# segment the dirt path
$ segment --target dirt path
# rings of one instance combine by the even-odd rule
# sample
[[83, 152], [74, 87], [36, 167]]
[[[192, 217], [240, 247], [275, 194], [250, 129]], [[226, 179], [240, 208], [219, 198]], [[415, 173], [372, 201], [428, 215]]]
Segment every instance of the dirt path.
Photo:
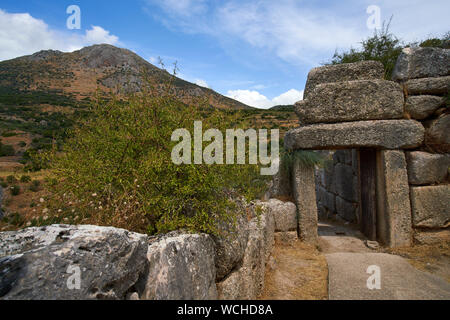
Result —
[[274, 250], [265, 275], [265, 286], [263, 294], [258, 298], [262, 300], [323, 300], [328, 298], [327, 289], [327, 281], [328, 271], [325, 257], [320, 253], [316, 247], [307, 245], [297, 240], [293, 241], [282, 241], [279, 236], [276, 239]]

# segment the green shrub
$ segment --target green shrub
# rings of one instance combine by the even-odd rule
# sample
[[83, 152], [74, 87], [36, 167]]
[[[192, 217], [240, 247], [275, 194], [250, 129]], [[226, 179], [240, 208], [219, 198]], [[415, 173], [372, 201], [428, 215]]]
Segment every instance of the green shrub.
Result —
[[19, 146], [23, 148], [24, 146], [25, 148], [27, 144], [25, 143], [27, 142], [22, 141], [20, 143], [19, 141]]
[[13, 146], [9, 145], [4, 145], [0, 143], [0, 156], [14, 156], [15, 154], [15, 150]]
[[36, 192], [39, 191], [40, 184], [41, 184], [39, 180], [33, 180], [29, 188], [32, 192]]
[[403, 47], [399, 39], [389, 32], [389, 23], [384, 25], [380, 31], [375, 30], [374, 35], [361, 42], [362, 49], [358, 50], [353, 48], [346, 52], [341, 53], [335, 52], [335, 53], [330, 64], [335, 64], [348, 63], [369, 60], [381, 61], [385, 68], [385, 79], [390, 80], [397, 60], [403, 48]]
[[23, 175], [22, 177], [21, 175], [20, 182], [25, 183], [27, 183], [31, 181], [31, 177], [27, 175]]
[[6, 180], [8, 184], [12, 184], [17, 182], [17, 179], [14, 177], [16, 176], [10, 175], [8, 176], [7, 176]]
[[[126, 103], [113, 98], [106, 101], [97, 101], [91, 109], [92, 117], [74, 129], [72, 136], [63, 147], [63, 152], [54, 152], [44, 153], [43, 161], [47, 161], [58, 183], [52, 188], [55, 209], [65, 209], [68, 202], [77, 203], [76, 209], [84, 219], [83, 222], [121, 227], [140, 232], [161, 233], [181, 228], [208, 233], [217, 233], [217, 222], [222, 221], [231, 222], [235, 220], [227, 190], [243, 191], [247, 187], [246, 193], [250, 196], [259, 192], [263, 182], [256, 165], [176, 165], [172, 163], [171, 156], [172, 147], [179, 142], [171, 142], [171, 136], [174, 130], [181, 128], [189, 129], [193, 138], [193, 121], [202, 119], [199, 106], [208, 109], [208, 101], [200, 101], [194, 106], [187, 106], [169, 94], [151, 95], [150, 90], [129, 97]], [[203, 132], [209, 128], [217, 128], [223, 132], [233, 123], [237, 123], [240, 116], [237, 112], [232, 114], [216, 110], [207, 119], [203, 119]]]
[[14, 196], [15, 196], [19, 195], [21, 190], [20, 187], [21, 186], [15, 185], [13, 186], [12, 186], [10, 190], [11, 190], [11, 194]]
[[4, 181], [2, 181], [1, 183], [0, 181], [0, 185], [2, 188], [6, 188], [8, 185], [8, 183]]

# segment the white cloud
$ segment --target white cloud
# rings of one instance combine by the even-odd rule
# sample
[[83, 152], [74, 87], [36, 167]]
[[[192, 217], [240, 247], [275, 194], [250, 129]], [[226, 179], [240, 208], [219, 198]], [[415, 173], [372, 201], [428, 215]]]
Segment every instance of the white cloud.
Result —
[[[365, 24], [369, 16], [366, 11], [368, 6], [374, 4], [372, 0], [346, 0], [345, 5], [339, 1], [334, 2], [328, 1], [324, 4], [311, 1], [279, 0], [275, 1], [269, 0], [254, 1], [250, 0], [231, 0], [206, 3], [202, 0], [146, 0], [159, 6], [168, 15], [161, 19], [165, 25], [189, 33], [201, 33], [213, 36], [223, 43], [226, 50], [241, 50], [241, 46], [235, 41], [241, 41], [253, 47], [273, 53], [279, 58], [293, 64], [317, 65], [331, 58], [335, 49], [345, 49], [358, 46], [360, 41], [373, 33]], [[375, 4], [381, 8], [381, 19], [387, 21], [393, 15], [391, 31], [406, 41], [416, 40], [432, 35], [440, 35], [448, 31], [448, 15], [450, 4], [449, 0], [431, 0], [427, 1], [417, 0], [378, 0]]]
[[201, 79], [196, 79], [194, 83], [198, 85], [199, 86], [207, 88], [211, 88], [210, 87], [206, 81]]
[[292, 89], [288, 91], [273, 99], [272, 98], [272, 102], [276, 105], [291, 105], [303, 99], [303, 91], [299, 91], [295, 89]]
[[303, 99], [303, 91], [299, 91], [294, 89], [292, 89], [276, 97], [271, 100], [257, 91], [251, 90], [231, 90], [227, 92], [227, 96], [250, 106], [263, 109], [267, 109], [277, 105], [290, 105], [295, 103]]
[[42, 20], [37, 19], [26, 13], [15, 14], [6, 12], [0, 9], [0, 61], [34, 53], [41, 50], [53, 49], [68, 52], [76, 50], [88, 45], [104, 43], [116, 45], [120, 43], [118, 37], [109, 33], [110, 32], [98, 26], [92, 26], [91, 29], [85, 31], [84, 35], [72, 32], [64, 32], [50, 29], [48, 25]]

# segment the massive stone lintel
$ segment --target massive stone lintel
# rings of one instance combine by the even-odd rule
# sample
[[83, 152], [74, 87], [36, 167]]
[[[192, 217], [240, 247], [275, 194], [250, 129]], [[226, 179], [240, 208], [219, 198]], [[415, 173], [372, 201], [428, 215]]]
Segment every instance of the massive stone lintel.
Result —
[[315, 124], [293, 129], [287, 132], [284, 139], [285, 148], [289, 150], [304, 149], [328, 149], [359, 148], [364, 147], [388, 149], [404, 149], [419, 147], [423, 143], [425, 130], [421, 123], [414, 120], [379, 120], [377, 121], [369, 121], [349, 122], [333, 124]]
[[330, 123], [350, 121], [394, 119], [399, 119], [403, 117], [404, 96], [401, 86], [397, 83], [391, 81], [381, 80], [360, 80], [356, 81], [349, 81], [321, 84], [316, 86], [307, 99], [299, 102], [295, 106], [295, 110], [302, 124], [321, 123]]
[[446, 49], [426, 47], [424, 48], [418, 47], [420, 48], [405, 48], [400, 55], [395, 66], [392, 78], [396, 81], [403, 81], [411, 79], [430, 77], [436, 77], [450, 75], [450, 49]]
[[384, 68], [381, 62], [374, 61], [364, 61], [360, 62], [325, 66], [314, 68], [309, 72], [304, 94], [304, 99], [308, 98], [311, 91], [319, 84], [345, 81], [379, 79], [383, 79], [384, 75]]

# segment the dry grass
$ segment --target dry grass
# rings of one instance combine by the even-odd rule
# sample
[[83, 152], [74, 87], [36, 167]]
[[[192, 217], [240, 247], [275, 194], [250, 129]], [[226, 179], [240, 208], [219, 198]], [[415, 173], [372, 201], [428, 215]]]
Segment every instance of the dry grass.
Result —
[[389, 249], [386, 249], [386, 252], [404, 257], [416, 268], [423, 271], [435, 274], [446, 279], [450, 283], [450, 241], [443, 241], [439, 243], [431, 245], [416, 245], [412, 247], [405, 247]]
[[326, 300], [328, 297], [328, 270], [325, 257], [313, 246], [309, 245], [296, 241], [288, 244], [276, 242], [272, 256], [276, 261], [273, 269], [269, 267], [266, 269], [264, 293], [258, 298], [261, 300]]

